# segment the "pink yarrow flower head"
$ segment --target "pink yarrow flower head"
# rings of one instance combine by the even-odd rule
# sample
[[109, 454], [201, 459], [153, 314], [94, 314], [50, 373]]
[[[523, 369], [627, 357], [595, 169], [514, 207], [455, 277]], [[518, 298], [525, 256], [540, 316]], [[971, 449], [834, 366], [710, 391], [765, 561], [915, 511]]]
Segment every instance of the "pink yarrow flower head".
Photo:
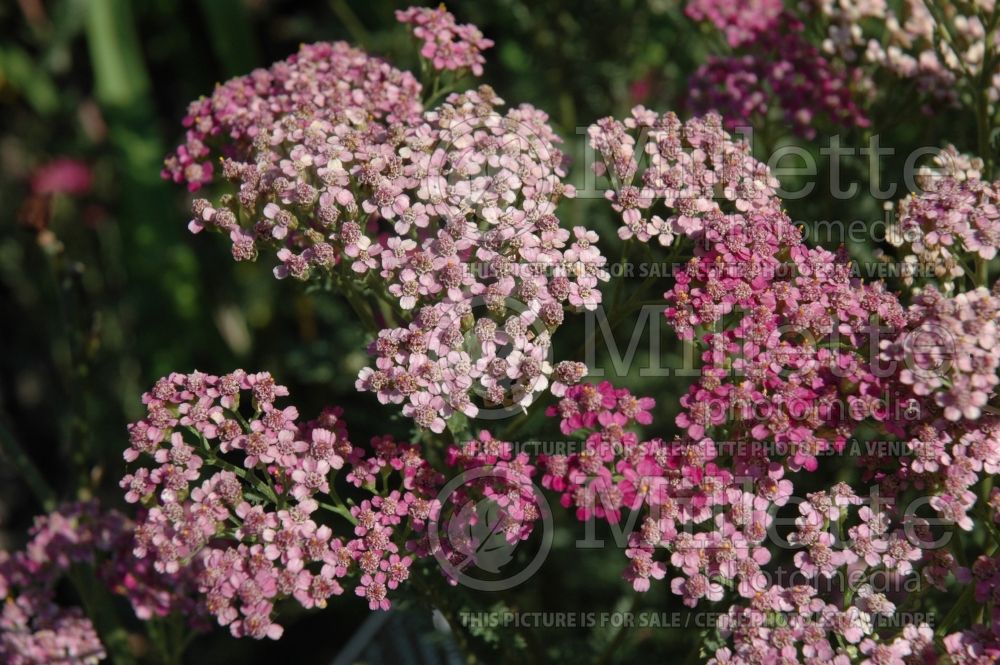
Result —
[[432, 64], [433, 68], [439, 70], [468, 70], [476, 76], [482, 76], [485, 59], [481, 53], [494, 45], [493, 41], [485, 38], [477, 27], [471, 24], [458, 24], [455, 18], [442, 4], [436, 8], [411, 7], [406, 10], [396, 10], [396, 17], [398, 21], [409, 26], [415, 38], [421, 41], [420, 55]]
[[[466, 499], [492, 502], [500, 518], [497, 535], [512, 544], [529, 537], [542, 513], [530, 479], [536, 471], [527, 453], [515, 453], [512, 444], [494, 439], [488, 432], [449, 454], [447, 464], [459, 471], [483, 470], [484, 478], [445, 502], [438, 497], [445, 477], [429, 465], [416, 444], [397, 442], [391, 437], [375, 437], [369, 446], [353, 445], [340, 408], [327, 408], [314, 420], [301, 422], [297, 408], [281, 404], [289, 392], [269, 374], [237, 371], [221, 377], [197, 372], [164, 376], [143, 397], [148, 417], [131, 425], [127, 461], [135, 467], [120, 482], [129, 502], [143, 504], [134, 538], [125, 549], [137, 570], [195, 584], [205, 612], [236, 637], [279, 639], [284, 632], [275, 615], [275, 604], [288, 598], [307, 608], [323, 608], [331, 598], [352, 587], [375, 611], [391, 608], [391, 593], [407, 581], [418, 558], [436, 555], [428, 534], [429, 524], [447, 523], [463, 510]], [[345, 505], [335, 487], [340, 469], [354, 492], [370, 496]], [[468, 557], [468, 544], [448, 537], [440, 544], [450, 557]], [[437, 405], [425, 393], [416, 406], [425, 410], [414, 418], [439, 418]], [[144, 601], [140, 609], [147, 615], [159, 614], [161, 606]], [[430, 430], [444, 425], [428, 421]], [[214, 427], [196, 427], [209, 421]]]
[[[273, 255], [276, 278], [345, 280], [344, 289], [375, 291], [398, 311], [393, 326], [383, 326], [370, 349], [374, 365], [359, 373], [357, 389], [375, 393], [382, 403], [406, 404], [406, 415], [420, 415], [424, 426], [438, 431], [453, 413], [474, 417], [484, 408], [517, 410], [528, 406], [552, 384], [552, 337], [568, 311], [595, 310], [601, 303], [600, 283], [610, 279], [593, 230], [562, 228], [556, 213], [559, 202], [576, 194], [566, 179], [565, 158], [546, 114], [526, 104], [503, 111], [503, 101], [487, 86], [448, 96], [437, 109], [420, 108], [420, 89], [411, 76], [341, 44], [315, 44], [283, 62], [228, 83], [193, 106], [187, 153], [209, 158], [208, 134], [223, 154], [222, 175], [229, 191], [217, 200], [195, 199], [191, 231], [215, 230], [230, 238], [234, 259], [242, 262]], [[457, 25], [445, 10], [410, 10], [400, 14], [435, 45], [434, 58], [445, 58], [442, 66], [476, 67], [485, 43], [470, 26]], [[168, 173], [184, 182], [184, 158], [168, 159]], [[246, 98], [252, 113], [236, 113]], [[379, 325], [381, 316], [372, 316], [369, 325]]]

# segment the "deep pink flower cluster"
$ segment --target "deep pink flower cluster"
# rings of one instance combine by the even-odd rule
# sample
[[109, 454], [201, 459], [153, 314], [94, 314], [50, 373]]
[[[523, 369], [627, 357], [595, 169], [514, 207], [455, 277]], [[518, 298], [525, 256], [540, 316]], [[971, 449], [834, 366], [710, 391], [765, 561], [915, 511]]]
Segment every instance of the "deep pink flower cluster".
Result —
[[[863, 423], [907, 443], [913, 457], [861, 456], [866, 476], [893, 506], [882, 510], [877, 500], [859, 497], [846, 483], [807, 496], [787, 540], [794, 548], [795, 578], [810, 586], [817, 579], [886, 571], [902, 580], [918, 571], [927, 584], [942, 588], [956, 564], [949, 551], [924, 547], [934, 539], [926, 522], [897, 508], [907, 489], [921, 491], [941, 518], [969, 531], [975, 484], [1000, 469], [1000, 424], [980, 413], [998, 384], [995, 351], [998, 314], [996, 296], [983, 288], [947, 298], [929, 289], [907, 310], [879, 284], [861, 284], [841, 256], [806, 247], [769, 186], [769, 172], [723, 132], [717, 118], [681, 124], [671, 115], [659, 117], [639, 107], [625, 124], [607, 118], [591, 128], [591, 140], [612, 177], [608, 197], [623, 219], [622, 236], [672, 243], [692, 238], [695, 256], [675, 273], [675, 283], [665, 295], [667, 320], [681, 338], [694, 339], [702, 350], [700, 375], [682, 400], [676, 423], [685, 433], [670, 444], [619, 430], [631, 421], [617, 413], [616, 390], [609, 385], [572, 387], [553, 413], [561, 416], [563, 432], [584, 431], [588, 447], [577, 456], [547, 459], [545, 485], [564, 494], [564, 503], [584, 508], [577, 516], [621, 520], [620, 510], [644, 512], [630, 540], [628, 578], [638, 590], [666, 574], [664, 563], [653, 558], [658, 547], [668, 548], [671, 565], [680, 571], [670, 586], [689, 605], [722, 599], [728, 587], [750, 603], [731, 607], [733, 648], [719, 651], [717, 662], [771, 662], [799, 654], [824, 661], [844, 657], [841, 641], [854, 644], [871, 663], [887, 662], [931, 647], [921, 626], [885, 642], [870, 631], [871, 616], [891, 609], [888, 599], [872, 592], [855, 596], [852, 604], [817, 597], [814, 587], [770, 583], [770, 552], [763, 542], [776, 510], [791, 501], [794, 474], [817, 469], [823, 456], [842, 451]], [[637, 132], [646, 131], [648, 164], [641, 172], [632, 154]], [[663, 154], [673, 163], [689, 165], [663, 188]], [[950, 637], [954, 648], [981, 649], [983, 643], [966, 634]], [[777, 629], [765, 620], [775, 612], [792, 615]], [[735, 195], [740, 185], [757, 195]], [[902, 415], [889, 407], [907, 404]]]
[[724, 34], [730, 46], [734, 48], [757, 40], [763, 33], [767, 33], [775, 27], [783, 11], [783, 2], [779, 0], [750, 0], [739, 3], [729, 2], [725, 0], [690, 0], [685, 7], [686, 15], [696, 21], [710, 21]]
[[396, 17], [399, 22], [412, 26], [413, 36], [422, 41], [420, 55], [428, 61], [438, 70], [469, 70], [476, 76], [482, 76], [485, 59], [480, 53], [494, 45], [493, 41], [485, 38], [477, 27], [471, 24], [458, 24], [453, 15], [441, 5], [436, 8], [411, 7], [405, 10], [396, 10]]
[[133, 524], [125, 516], [113, 511], [102, 511], [95, 501], [63, 505], [52, 513], [36, 518], [26, 548], [11, 554], [0, 552], [0, 597], [8, 598], [0, 614], [0, 661], [14, 665], [50, 663], [93, 663], [105, 658], [105, 650], [91, 622], [79, 608], [61, 607], [56, 600], [56, 583], [73, 569], [89, 565], [111, 591], [127, 598], [139, 618], [144, 620], [175, 614], [185, 617], [193, 628], [203, 628], [205, 613], [193, 594], [193, 576], [189, 571], [162, 576], [132, 556]]
[[[766, 11], [756, 14], [761, 24], [753, 31], [745, 30], [734, 45], [742, 47], [741, 53], [729, 56], [713, 56], [693, 74], [689, 83], [692, 106], [696, 113], [714, 111], [724, 115], [728, 128], [759, 127], [773, 107], [780, 108], [783, 120], [808, 139], [814, 136], [816, 124], [823, 120], [847, 127], [866, 127], [869, 119], [856, 101], [859, 71], [835, 65], [804, 37], [802, 24], [786, 13], [772, 18]], [[718, 3], [730, 6], [741, 14], [745, 10], [732, 3]], [[723, 28], [733, 43], [733, 38], [727, 25]]]
[[192, 192], [212, 181], [214, 176], [213, 160], [220, 157], [253, 161], [252, 154], [281, 137], [282, 122], [303, 115], [328, 122], [405, 121], [419, 116], [421, 87], [413, 76], [342, 42], [303, 45], [297, 54], [266, 69], [259, 69], [218, 86], [211, 96], [192, 102], [183, 121], [187, 128], [186, 139], [166, 160], [163, 176], [179, 183], [185, 183]]
[[[924, 583], [943, 590], [951, 572], [976, 582], [977, 600], [993, 599], [999, 577], [995, 560], [983, 557], [963, 576], [949, 550], [928, 548], [935, 537], [926, 521], [909, 514], [874, 490], [871, 497], [860, 497], [844, 482], [801, 499], [792, 497], [793, 484], [783, 467], [762, 457], [737, 464], [730, 475], [717, 455], [729, 442], [640, 441], [638, 433], [622, 429], [638, 422], [647, 423], [652, 402], [606, 384], [575, 386], [549, 415], [558, 415], [562, 432], [585, 437], [581, 453], [543, 458], [543, 485], [562, 494], [563, 505], [576, 508], [579, 519], [600, 518], [639, 525], [628, 539], [626, 578], [638, 592], [650, 589], [650, 581], [667, 576], [667, 562], [654, 558], [661, 547], [668, 550], [669, 563], [679, 574], [671, 579], [671, 589], [689, 606], [725, 598], [727, 589], [737, 595], [719, 626], [732, 645], [718, 649], [711, 663], [826, 662], [851, 663], [843, 645], [855, 645], [861, 662], [879, 664], [911, 654], [933, 663], [939, 654], [927, 625], [911, 625], [889, 640], [882, 640], [874, 627], [879, 617], [893, 616], [905, 579], [919, 570]], [[774, 526], [774, 511], [786, 505], [798, 507], [793, 531], [781, 535], [794, 550], [792, 575], [765, 567], [773, 557], [765, 539]], [[994, 634], [966, 631], [945, 637], [945, 651], [954, 657], [992, 653], [998, 641]], [[841, 590], [830, 599], [819, 590], [824, 585]], [[852, 597], [843, 598], [844, 580], [850, 580]], [[821, 577], [833, 581], [826, 585], [816, 584]], [[755, 466], [767, 472], [754, 477]], [[882, 581], [875, 589], [867, 580]]]
[[459, 446], [448, 447], [446, 464], [456, 470], [464, 481], [449, 495], [437, 522], [445, 527], [444, 538], [431, 539], [426, 537], [412, 543], [411, 548], [420, 556], [432, 555], [449, 563], [441, 571], [454, 583], [458, 581], [456, 574], [472, 566], [489, 570], [497, 568], [489, 561], [482, 561], [496, 548], [495, 539], [499, 538], [514, 546], [532, 535], [542, 510], [532, 482], [536, 470], [526, 452], [515, 452], [513, 443], [496, 439], [487, 431], [481, 431], [478, 437]]

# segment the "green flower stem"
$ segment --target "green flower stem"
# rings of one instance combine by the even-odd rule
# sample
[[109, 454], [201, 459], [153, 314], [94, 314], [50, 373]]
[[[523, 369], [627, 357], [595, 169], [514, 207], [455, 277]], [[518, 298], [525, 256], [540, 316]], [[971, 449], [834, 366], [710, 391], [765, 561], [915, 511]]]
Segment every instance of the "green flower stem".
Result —
[[[615, 661], [619, 650], [628, 637], [629, 631], [632, 625], [630, 622], [623, 622], [596, 661], [596, 665], [609, 665]], [[635, 609], [637, 598], [633, 593], [626, 615], [631, 615]]]
[[122, 626], [109, 594], [100, 583], [92, 570], [75, 568], [70, 571], [68, 576], [73, 586], [79, 595], [87, 616], [91, 619], [113, 663], [117, 665], [134, 665], [137, 661], [128, 644], [128, 631]]
[[977, 287], [989, 287], [989, 262], [978, 255], [975, 260], [976, 264], [975, 283]]
[[56, 494], [20, 444], [6, 427], [0, 422], [0, 450], [5, 458], [17, 469], [21, 476], [34, 494], [46, 512], [50, 511], [56, 507]]
[[370, 36], [363, 24], [345, 0], [331, 0], [331, 7], [333, 11], [347, 29], [353, 41], [366, 50], [368, 50], [371, 42]]
[[957, 601], [939, 625], [935, 635], [940, 637], [946, 634], [948, 629], [961, 614], [970, 603], [974, 595], [974, 585], [969, 585], [964, 590]]

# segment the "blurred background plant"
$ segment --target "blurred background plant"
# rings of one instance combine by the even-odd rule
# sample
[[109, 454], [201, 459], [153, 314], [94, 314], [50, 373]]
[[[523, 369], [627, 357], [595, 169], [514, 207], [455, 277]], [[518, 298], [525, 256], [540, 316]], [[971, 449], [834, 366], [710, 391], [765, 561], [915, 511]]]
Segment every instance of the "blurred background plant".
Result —
[[[413, 69], [417, 60], [406, 32], [393, 18], [394, 2], [240, 0], [11, 0], [0, 5], [0, 202], [0, 437], [5, 460], [24, 454], [31, 464], [0, 464], [0, 548], [19, 548], [32, 517], [58, 500], [98, 497], [111, 506], [118, 502], [126, 424], [142, 416], [139, 396], [156, 378], [176, 370], [221, 373], [238, 366], [268, 368], [293, 391], [305, 413], [333, 403], [346, 408], [355, 441], [392, 428], [405, 437], [409, 425], [353, 388], [357, 371], [367, 363], [363, 334], [339, 298], [312, 298], [288, 280], [276, 281], [266, 263], [234, 265], [223, 243], [201, 241], [187, 234], [188, 195], [160, 178], [161, 159], [178, 140], [187, 102], [209, 92], [216, 83], [288, 56], [303, 42], [343, 39]], [[496, 0], [490, 3], [452, 2], [448, 8], [495, 41], [483, 79], [512, 105], [526, 100], [549, 113], [575, 163], [569, 181], [584, 183], [585, 127], [606, 115], [624, 116], [636, 103], [660, 110], [688, 108], [687, 79], [712, 54], [731, 50], [713, 26], [692, 21], [674, 0], [569, 1]], [[901, 108], [871, 108], [868, 127], [822, 127], [808, 143], [796, 137], [779, 114], [755, 119], [759, 153], [793, 143], [818, 156], [831, 131], [839, 130], [841, 145], [860, 147], [875, 129], [897, 153], [882, 163], [882, 174], [870, 174], [868, 156], [847, 157], [840, 165], [845, 182], [861, 182], [862, 194], [846, 202], [821, 196], [787, 202], [791, 216], [806, 223], [835, 219], [881, 220], [882, 202], [866, 194], [864, 184], [879, 176], [884, 184], [898, 181], [908, 147], [940, 144], [943, 133], [962, 150], [974, 150], [978, 140], [963, 108], [936, 110], [937, 122], [894, 122]], [[538, 576], [501, 599], [456, 592], [456, 608], [479, 610], [501, 607], [534, 610], [666, 608], [669, 591], [664, 585], [637, 600], [620, 575], [620, 552], [612, 548], [579, 553], [571, 547], [579, 528], [569, 515], [557, 514], [555, 547]], [[307, 663], [329, 662], [356, 630], [367, 610], [360, 599], [343, 596], [324, 612], [302, 613], [279, 643], [235, 641], [219, 630], [192, 643], [189, 662], [270, 662], [275, 656]], [[610, 628], [525, 631], [499, 647], [525, 662], [587, 656], [622, 663], [673, 648], [697, 655], [698, 632], [649, 629], [624, 631]], [[658, 400], [660, 435], [667, 436], [685, 384], [632, 373], [617, 383]], [[565, 225], [586, 224], [613, 240], [618, 221], [604, 200], [581, 197], [564, 205]], [[568, 327], [556, 340], [562, 358], [576, 357], [585, 335], [583, 325]], [[617, 321], [619, 347], [627, 346], [635, 316]], [[668, 343], [660, 367], [679, 363], [681, 346]], [[855, 258], [870, 258], [879, 247], [873, 242], [849, 247]], [[133, 652], [156, 659], [137, 629]], [[494, 644], [511, 639], [485, 628], [479, 636]], [[827, 182], [829, 160], [821, 160], [816, 182]], [[638, 288], [638, 281], [625, 280], [622, 303]], [[611, 367], [606, 350], [599, 345], [596, 366]], [[648, 346], [644, 336], [637, 347], [639, 367]]]

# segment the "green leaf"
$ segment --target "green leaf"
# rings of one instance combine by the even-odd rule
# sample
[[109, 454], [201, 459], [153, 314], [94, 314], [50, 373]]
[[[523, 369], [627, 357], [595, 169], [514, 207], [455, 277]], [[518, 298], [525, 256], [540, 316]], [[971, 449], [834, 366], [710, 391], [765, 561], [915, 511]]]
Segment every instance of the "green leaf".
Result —
[[58, 91], [53, 81], [44, 68], [40, 66], [23, 50], [14, 45], [0, 49], [0, 83], [4, 80], [22, 95], [39, 115], [48, 116], [57, 110], [59, 103]]

